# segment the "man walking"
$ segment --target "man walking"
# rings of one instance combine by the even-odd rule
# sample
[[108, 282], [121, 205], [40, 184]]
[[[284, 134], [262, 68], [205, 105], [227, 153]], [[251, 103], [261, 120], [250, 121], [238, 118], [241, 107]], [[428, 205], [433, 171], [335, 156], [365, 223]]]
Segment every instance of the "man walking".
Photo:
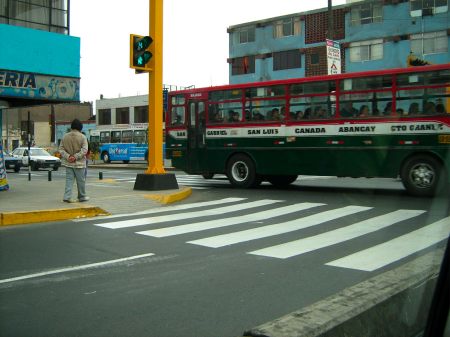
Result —
[[85, 187], [85, 176], [84, 174], [86, 166], [86, 157], [88, 150], [88, 144], [86, 136], [81, 132], [83, 125], [78, 119], [74, 119], [71, 124], [71, 131], [65, 134], [61, 142], [59, 149], [62, 161], [62, 165], [66, 167], [66, 177], [65, 190], [63, 200], [65, 202], [75, 202], [77, 201], [72, 199], [72, 188], [75, 179], [77, 183], [78, 195], [78, 201], [82, 202], [90, 200], [86, 194]]

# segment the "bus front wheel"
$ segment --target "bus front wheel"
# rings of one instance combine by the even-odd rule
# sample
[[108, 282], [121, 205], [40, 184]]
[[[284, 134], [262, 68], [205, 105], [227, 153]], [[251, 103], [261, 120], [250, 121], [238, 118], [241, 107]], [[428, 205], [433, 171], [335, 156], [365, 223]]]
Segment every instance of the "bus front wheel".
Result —
[[247, 188], [251, 187], [255, 187], [261, 183], [261, 179], [256, 173], [255, 165], [253, 161], [247, 156], [242, 154], [237, 154], [230, 159], [228, 163], [226, 171], [228, 179], [233, 186]]
[[111, 160], [110, 159], [108, 152], [103, 152], [101, 156], [104, 163], [110, 163]]
[[418, 156], [415, 156], [407, 160], [402, 167], [401, 174], [401, 180], [407, 191], [411, 194], [417, 196], [432, 196], [441, 191], [444, 184], [441, 178], [444, 178], [443, 167], [439, 161], [432, 157], [427, 155], [422, 155]]

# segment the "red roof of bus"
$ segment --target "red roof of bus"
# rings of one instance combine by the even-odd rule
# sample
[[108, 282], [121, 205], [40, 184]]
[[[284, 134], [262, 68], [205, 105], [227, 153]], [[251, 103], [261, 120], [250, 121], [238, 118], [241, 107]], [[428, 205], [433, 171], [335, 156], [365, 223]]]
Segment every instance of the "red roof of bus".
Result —
[[332, 75], [323, 75], [299, 78], [266, 81], [262, 82], [251, 82], [240, 84], [235, 84], [198, 88], [169, 92], [170, 95], [204, 92], [208, 92], [214, 90], [227, 90], [260, 86], [267, 86], [285, 84], [331, 80], [352, 78], [380, 76], [384, 75], [395, 74], [413, 73], [443, 70], [450, 70], [450, 63], [447, 64], [431, 65], [417, 67], [397, 68], [359, 72], [355, 72]]

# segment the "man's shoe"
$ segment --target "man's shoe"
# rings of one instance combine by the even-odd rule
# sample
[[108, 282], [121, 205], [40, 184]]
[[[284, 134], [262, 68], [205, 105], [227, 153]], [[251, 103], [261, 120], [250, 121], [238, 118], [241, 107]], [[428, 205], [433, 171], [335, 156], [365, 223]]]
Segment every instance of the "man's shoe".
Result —
[[90, 200], [90, 197], [86, 197], [79, 199], [79, 202], [85, 202]]
[[63, 202], [70, 203], [75, 203], [76, 201], [77, 200], [70, 199], [66, 200], [68, 199], [64, 199]]

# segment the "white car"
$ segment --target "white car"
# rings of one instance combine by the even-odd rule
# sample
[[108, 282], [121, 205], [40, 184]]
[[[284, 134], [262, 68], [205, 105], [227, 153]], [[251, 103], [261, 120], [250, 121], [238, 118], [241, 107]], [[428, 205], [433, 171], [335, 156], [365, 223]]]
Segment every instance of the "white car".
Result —
[[[32, 170], [38, 170], [41, 168], [50, 168], [57, 171], [61, 165], [61, 160], [58, 158], [49, 154], [46, 150], [36, 147], [30, 147], [30, 165]], [[29, 159], [28, 152], [28, 147], [18, 147], [12, 152], [12, 156], [21, 159], [23, 166], [28, 166]]]

